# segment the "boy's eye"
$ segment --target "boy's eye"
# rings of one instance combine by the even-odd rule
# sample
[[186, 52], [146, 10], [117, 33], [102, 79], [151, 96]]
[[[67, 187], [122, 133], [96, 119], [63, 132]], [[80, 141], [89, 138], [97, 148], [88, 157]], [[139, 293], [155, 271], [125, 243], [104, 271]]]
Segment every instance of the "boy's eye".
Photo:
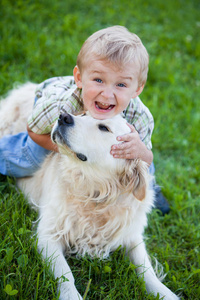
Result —
[[126, 87], [126, 85], [122, 83], [119, 83], [118, 86], [121, 87]]
[[97, 78], [93, 80], [97, 81], [95, 82], [102, 83], [102, 80], [98, 78]]

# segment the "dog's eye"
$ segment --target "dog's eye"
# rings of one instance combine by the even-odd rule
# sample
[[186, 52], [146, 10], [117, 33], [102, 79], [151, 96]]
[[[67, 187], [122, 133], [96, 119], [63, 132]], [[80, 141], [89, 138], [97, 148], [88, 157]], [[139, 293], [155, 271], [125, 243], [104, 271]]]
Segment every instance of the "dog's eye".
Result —
[[104, 131], [105, 131], [109, 132], [110, 130], [108, 127], [102, 124], [99, 124], [98, 126], [99, 130]]
[[80, 115], [81, 117], [86, 116], [86, 113], [83, 113]]

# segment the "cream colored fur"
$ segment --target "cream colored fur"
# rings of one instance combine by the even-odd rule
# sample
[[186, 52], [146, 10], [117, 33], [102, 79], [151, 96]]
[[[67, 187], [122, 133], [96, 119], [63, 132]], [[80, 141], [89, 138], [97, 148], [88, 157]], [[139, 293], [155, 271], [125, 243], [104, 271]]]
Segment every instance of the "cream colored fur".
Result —
[[[38, 238], [38, 248], [42, 253], [44, 257], [50, 259], [55, 277], [65, 276], [69, 281], [60, 282], [59, 286], [60, 292], [60, 299], [71, 300], [83, 299], [75, 287], [75, 281], [69, 266], [64, 256], [65, 253], [77, 253], [82, 256], [87, 253], [93, 257], [105, 258], [119, 246], [126, 247], [127, 254], [137, 267], [138, 274], [144, 278], [147, 292], [158, 293], [167, 300], [180, 299], [158, 280], [149, 260], [143, 239], [143, 232], [147, 222], [147, 214], [152, 210], [154, 195], [149, 185], [151, 179], [148, 173], [148, 166], [140, 160], [132, 160], [114, 159], [110, 154], [110, 146], [116, 142], [116, 136], [126, 133], [130, 130], [125, 120], [118, 116], [108, 120], [97, 120], [87, 115], [73, 116], [68, 120], [68, 115], [63, 115], [62, 120], [56, 122], [52, 131], [52, 139], [59, 145], [60, 153], [53, 153], [46, 158], [39, 171], [35, 173], [33, 177], [20, 179], [17, 181], [19, 186], [27, 197], [32, 206], [39, 211]], [[18, 89], [11, 92], [7, 99], [2, 101], [0, 113], [0, 136], [10, 133], [14, 133], [26, 130], [26, 120], [33, 106], [35, 84], [28, 83]], [[82, 161], [76, 155], [81, 153], [88, 160]], [[107, 127], [108, 131], [100, 129], [102, 125]]]

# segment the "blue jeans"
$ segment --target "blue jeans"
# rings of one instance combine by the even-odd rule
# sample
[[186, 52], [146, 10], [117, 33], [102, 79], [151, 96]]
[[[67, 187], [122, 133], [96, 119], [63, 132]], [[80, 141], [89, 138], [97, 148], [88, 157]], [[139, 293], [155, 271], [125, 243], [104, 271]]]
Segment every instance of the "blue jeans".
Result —
[[152, 162], [149, 168], [149, 171], [151, 175], [154, 175], [155, 173], [155, 167], [153, 162]]
[[39, 168], [41, 164], [44, 160], [46, 156], [50, 151], [43, 148], [34, 142], [29, 136], [27, 131], [14, 135], [7, 135], [0, 139], [0, 174], [7, 175], [15, 177], [22, 177], [31, 176]]

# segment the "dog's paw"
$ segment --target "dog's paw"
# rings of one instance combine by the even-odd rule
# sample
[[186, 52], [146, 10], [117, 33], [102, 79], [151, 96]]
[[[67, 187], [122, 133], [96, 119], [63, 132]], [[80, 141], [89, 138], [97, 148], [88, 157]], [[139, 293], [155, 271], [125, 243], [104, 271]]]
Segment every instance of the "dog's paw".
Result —
[[[162, 285], [162, 288], [159, 290], [158, 291], [160, 297], [164, 300], [180, 300], [180, 298], [176, 295], [169, 289], [166, 286]], [[158, 293], [154, 293], [155, 295]]]
[[80, 295], [75, 286], [68, 283], [64, 284], [62, 284], [60, 289], [60, 293], [59, 300], [81, 300], [83, 299], [81, 295]]
[[73, 293], [73, 295], [68, 295], [70, 294], [65, 295], [67, 294], [63, 295], [60, 295], [59, 300], [83, 300], [82, 296], [78, 293]]

